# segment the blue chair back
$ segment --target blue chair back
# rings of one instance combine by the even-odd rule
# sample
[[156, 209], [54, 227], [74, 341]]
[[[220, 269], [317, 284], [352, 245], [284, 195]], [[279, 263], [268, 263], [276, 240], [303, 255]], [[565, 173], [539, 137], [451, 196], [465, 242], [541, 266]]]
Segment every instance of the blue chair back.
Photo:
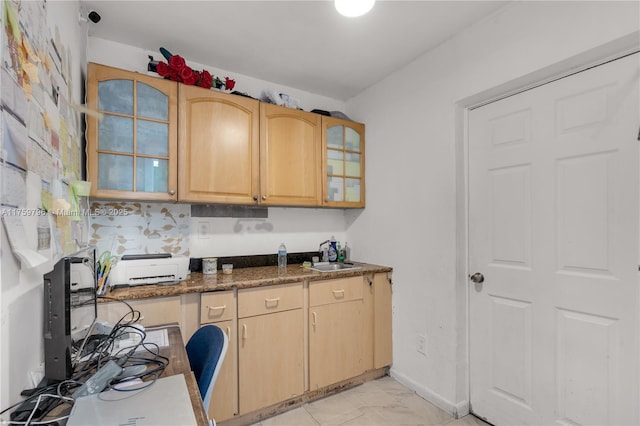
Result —
[[212, 391], [227, 350], [228, 344], [228, 337], [220, 328], [214, 325], [205, 325], [195, 332], [189, 340], [186, 346], [187, 355], [193, 372], [196, 379], [203, 402], [204, 408], [208, 413]]

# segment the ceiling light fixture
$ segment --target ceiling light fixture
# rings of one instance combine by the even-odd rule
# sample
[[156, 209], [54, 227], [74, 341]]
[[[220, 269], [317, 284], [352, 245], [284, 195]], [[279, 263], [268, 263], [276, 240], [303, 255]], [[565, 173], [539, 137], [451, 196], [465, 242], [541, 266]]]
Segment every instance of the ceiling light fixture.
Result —
[[347, 17], [357, 17], [365, 14], [371, 10], [376, 0], [335, 0], [335, 7], [338, 12], [343, 15]]

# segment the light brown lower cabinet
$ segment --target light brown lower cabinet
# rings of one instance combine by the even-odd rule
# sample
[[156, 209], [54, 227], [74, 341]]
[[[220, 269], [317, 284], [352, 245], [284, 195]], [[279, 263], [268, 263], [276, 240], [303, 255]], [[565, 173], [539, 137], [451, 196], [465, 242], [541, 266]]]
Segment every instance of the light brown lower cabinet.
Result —
[[229, 341], [226, 355], [217, 378], [212, 395], [208, 413], [209, 417], [215, 419], [217, 423], [231, 418], [238, 413], [237, 402], [238, 383], [237, 378], [237, 338], [235, 320], [236, 322], [236, 300], [233, 290], [228, 291], [202, 293], [201, 298], [201, 311], [200, 320], [202, 325], [211, 324], [218, 326], [227, 334]]
[[371, 325], [367, 318], [364, 300], [364, 283], [361, 276], [348, 278], [309, 282], [309, 376], [310, 390], [315, 390], [362, 374], [366, 369], [366, 359], [367, 351], [365, 347], [367, 325]]
[[302, 283], [295, 283], [242, 290], [238, 290], [238, 314], [243, 317], [238, 319], [239, 411], [241, 415], [303, 394], [305, 389], [304, 376], [304, 324]]
[[373, 327], [374, 331], [374, 347], [373, 352], [374, 364], [374, 368], [381, 368], [392, 364], [392, 279], [390, 271], [389, 273], [378, 273], [373, 276], [374, 308], [374, 323]]
[[303, 346], [303, 309], [297, 309], [288, 311], [246, 318], [239, 320], [239, 399], [240, 415], [304, 394]]
[[[367, 371], [388, 366], [392, 363], [392, 298], [391, 272], [361, 276], [308, 282], [308, 303], [306, 303], [302, 282], [225, 291], [210, 292], [128, 301], [134, 308], [141, 311], [143, 324], [150, 325], [180, 322], [186, 340], [199, 325], [216, 324], [229, 336], [229, 347], [215, 386], [208, 415], [218, 422], [265, 408], [289, 399], [357, 376]], [[129, 310], [123, 303], [99, 303], [99, 318], [115, 322]], [[305, 390], [305, 380], [308, 373], [308, 388]]]

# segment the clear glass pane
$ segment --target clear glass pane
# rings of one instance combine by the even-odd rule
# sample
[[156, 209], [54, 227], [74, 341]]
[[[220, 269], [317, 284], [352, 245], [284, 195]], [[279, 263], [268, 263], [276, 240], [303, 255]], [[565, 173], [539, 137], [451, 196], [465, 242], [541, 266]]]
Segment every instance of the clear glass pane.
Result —
[[327, 129], [327, 146], [331, 148], [343, 149], [344, 145], [344, 126], [332, 126]]
[[349, 202], [360, 202], [361, 180], [357, 179], [347, 178], [346, 181], [346, 195], [345, 200]]
[[329, 176], [328, 179], [328, 197], [329, 201], [344, 201], [344, 179], [340, 177], [333, 177]]
[[344, 155], [343, 151], [327, 150], [327, 174], [343, 175], [344, 173], [343, 169], [344, 159]]
[[99, 101], [98, 108], [104, 111], [115, 112], [124, 114], [133, 115], [133, 82], [130, 80], [109, 80], [109, 81], [98, 82], [98, 97]]
[[101, 150], [113, 151], [129, 153], [133, 153], [133, 118], [121, 117], [105, 114], [103, 120], [99, 123], [98, 149]]
[[136, 190], [146, 192], [168, 192], [168, 161], [160, 159], [138, 158], [137, 161], [137, 173]]
[[137, 131], [136, 152], [142, 154], [162, 156], [168, 156], [169, 137], [168, 134], [168, 124], [152, 122], [138, 119], [137, 122]]
[[99, 189], [133, 191], [133, 158], [129, 156], [125, 156], [108, 154], [98, 154], [98, 185]]
[[150, 118], [167, 121], [169, 112], [169, 99], [167, 95], [160, 91], [146, 84], [137, 81], [137, 116]]
[[345, 176], [361, 177], [361, 166], [360, 161], [361, 157], [360, 154], [350, 153], [346, 153], [345, 172]]
[[360, 143], [360, 134], [351, 128], [347, 127], [345, 132], [346, 144], [346, 150], [356, 151], [361, 152]]

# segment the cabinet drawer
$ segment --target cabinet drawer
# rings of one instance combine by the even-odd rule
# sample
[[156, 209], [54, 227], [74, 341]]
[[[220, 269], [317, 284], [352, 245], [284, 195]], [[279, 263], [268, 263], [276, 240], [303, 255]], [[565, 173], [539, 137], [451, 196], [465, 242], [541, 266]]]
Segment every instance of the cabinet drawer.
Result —
[[312, 281], [309, 285], [309, 294], [310, 306], [315, 306], [339, 302], [361, 299], [363, 298], [363, 276], [352, 277], [322, 281]]
[[204, 324], [213, 322], [231, 320], [235, 315], [235, 300], [233, 290], [229, 291], [201, 293], [201, 312], [200, 323]]
[[268, 286], [246, 289], [238, 291], [238, 317], [241, 318], [258, 315], [294, 309], [303, 307], [303, 291], [301, 282], [291, 284]]
[[[180, 296], [165, 297], [131, 300], [127, 301], [132, 308], [140, 312], [140, 317], [139, 322], [146, 327], [177, 322], [181, 323], [182, 313]], [[109, 322], [114, 324], [124, 317], [125, 321], [132, 319], [130, 312], [129, 307], [122, 303], [116, 302], [98, 304], [98, 317]]]

